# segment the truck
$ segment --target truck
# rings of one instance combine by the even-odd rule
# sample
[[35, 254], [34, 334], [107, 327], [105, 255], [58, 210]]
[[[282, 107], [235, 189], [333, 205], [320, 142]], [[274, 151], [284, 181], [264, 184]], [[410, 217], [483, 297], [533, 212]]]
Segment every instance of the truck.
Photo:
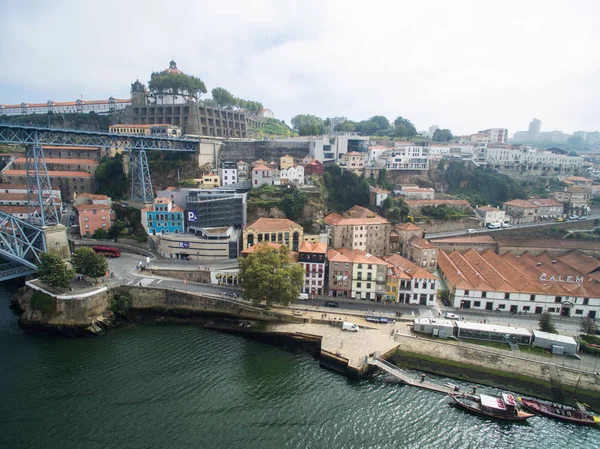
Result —
[[360, 327], [356, 324], [349, 322], [343, 322], [342, 327], [342, 331], [358, 332], [359, 328]]

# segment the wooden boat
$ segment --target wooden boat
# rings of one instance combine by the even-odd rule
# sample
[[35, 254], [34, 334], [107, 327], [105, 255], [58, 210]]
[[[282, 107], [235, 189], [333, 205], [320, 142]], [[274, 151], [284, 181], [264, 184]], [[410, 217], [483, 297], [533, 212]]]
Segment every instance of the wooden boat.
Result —
[[525, 412], [521, 410], [517, 407], [517, 403], [513, 395], [504, 393], [500, 396], [492, 396], [481, 394], [476, 396], [465, 394], [449, 394], [457, 405], [475, 413], [498, 419], [521, 421], [535, 416], [534, 414]]
[[559, 420], [584, 425], [600, 425], [600, 417], [573, 407], [525, 398], [517, 398], [524, 408], [534, 413]]

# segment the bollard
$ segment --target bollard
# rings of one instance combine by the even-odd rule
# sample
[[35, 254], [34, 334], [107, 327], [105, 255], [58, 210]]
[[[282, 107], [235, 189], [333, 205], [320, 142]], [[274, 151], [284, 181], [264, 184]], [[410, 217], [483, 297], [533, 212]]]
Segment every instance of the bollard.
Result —
[[473, 395], [476, 395], [477, 391], [477, 386], [472, 386], [472, 391]]
[[425, 374], [421, 374], [421, 382], [424, 382], [425, 380]]

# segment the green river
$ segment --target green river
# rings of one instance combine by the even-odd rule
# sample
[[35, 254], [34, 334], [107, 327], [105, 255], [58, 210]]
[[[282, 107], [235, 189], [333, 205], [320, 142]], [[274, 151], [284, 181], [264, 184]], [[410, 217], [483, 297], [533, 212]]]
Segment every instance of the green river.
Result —
[[596, 448], [600, 447], [600, 429], [583, 428], [538, 417], [525, 424], [504, 424], [468, 414], [449, 405], [449, 399], [439, 394], [400, 385], [383, 374], [358, 382], [322, 368], [310, 355], [192, 326], [158, 326], [131, 324], [119, 327], [98, 338], [33, 337], [26, 334], [18, 327], [17, 318], [9, 309], [9, 291], [0, 290], [0, 449], [209, 448]]

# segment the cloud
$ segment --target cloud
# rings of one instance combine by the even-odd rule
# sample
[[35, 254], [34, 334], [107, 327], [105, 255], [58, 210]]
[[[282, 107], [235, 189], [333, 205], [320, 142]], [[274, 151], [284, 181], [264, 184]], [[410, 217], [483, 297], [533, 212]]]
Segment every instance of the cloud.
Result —
[[0, 49], [4, 69], [0, 73], [0, 103], [73, 99], [83, 94], [85, 99], [129, 96], [129, 84], [137, 78], [146, 83], [152, 71], [164, 69], [173, 57], [181, 70], [204, 79], [209, 89], [220, 86], [241, 97], [263, 102], [286, 121], [297, 113], [312, 113], [322, 116], [346, 115], [356, 121], [380, 113], [392, 120], [399, 115], [409, 117], [420, 130], [434, 123], [462, 134], [490, 127], [508, 127], [510, 132], [526, 128], [533, 115], [542, 119], [544, 130], [596, 129], [600, 106], [600, 88], [593, 76], [600, 72], [600, 58], [595, 48], [600, 40], [600, 31], [592, 22], [600, 11], [600, 4], [594, 1], [579, 1], [576, 8], [561, 1], [506, 1], [499, 4], [471, 1], [375, 1], [366, 3], [357, 1], [197, 1], [169, 2], [165, 1], [125, 2], [106, 0], [102, 2], [57, 2], [25, 1], [0, 5], [0, 20], [5, 44]]

